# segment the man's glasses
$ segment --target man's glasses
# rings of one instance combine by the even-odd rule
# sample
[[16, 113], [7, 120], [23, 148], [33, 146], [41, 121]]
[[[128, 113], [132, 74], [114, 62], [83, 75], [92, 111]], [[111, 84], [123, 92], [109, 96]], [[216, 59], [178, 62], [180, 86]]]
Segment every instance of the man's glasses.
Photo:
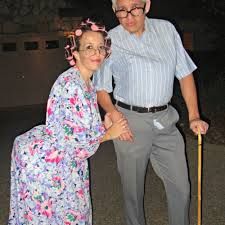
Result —
[[106, 56], [108, 52], [108, 48], [105, 46], [99, 46], [97, 49], [92, 46], [86, 46], [85, 48], [81, 49], [79, 49], [79, 51], [83, 51], [84, 52], [86, 56], [92, 56], [96, 54], [98, 50], [99, 54], [100, 54], [104, 56]]
[[143, 7], [135, 7], [130, 10], [129, 11], [124, 9], [118, 10], [115, 11], [116, 16], [119, 18], [125, 18], [127, 17], [129, 13], [133, 16], [139, 16], [144, 13], [145, 7], [145, 6]]

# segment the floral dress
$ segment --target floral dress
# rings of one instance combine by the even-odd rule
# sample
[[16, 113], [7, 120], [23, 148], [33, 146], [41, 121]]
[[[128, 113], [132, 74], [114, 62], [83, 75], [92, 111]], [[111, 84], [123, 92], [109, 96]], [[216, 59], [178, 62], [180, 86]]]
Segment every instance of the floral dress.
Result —
[[52, 88], [48, 101], [46, 116], [46, 125], [40, 125], [33, 128], [15, 139], [12, 152], [11, 169], [11, 187], [10, 206], [9, 225], [88, 225], [92, 224], [91, 206], [89, 187], [89, 174], [87, 158], [94, 154], [99, 146], [100, 140], [105, 133], [105, 129], [102, 123], [98, 109], [95, 90], [92, 83], [88, 89], [81, 77], [79, 71], [75, 68], [70, 68], [59, 76]]

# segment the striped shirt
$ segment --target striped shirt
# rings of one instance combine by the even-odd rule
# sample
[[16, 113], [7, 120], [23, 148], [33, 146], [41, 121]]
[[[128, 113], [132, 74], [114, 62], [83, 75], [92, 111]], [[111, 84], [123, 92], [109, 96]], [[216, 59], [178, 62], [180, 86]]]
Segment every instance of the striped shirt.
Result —
[[[174, 78], [181, 79], [190, 74], [197, 68], [185, 50], [179, 35], [175, 28], [170, 22], [163, 20], [145, 18], [145, 30], [139, 38], [135, 34], [131, 34], [120, 25], [111, 30], [109, 34], [112, 40], [112, 53], [110, 57], [106, 59], [102, 66], [93, 77], [93, 81], [96, 86], [97, 90], [106, 90], [109, 94], [112, 90], [115, 99], [130, 105], [146, 107], [158, 106], [168, 104], [173, 94], [173, 90]], [[113, 91], [112, 76], [113, 76], [115, 87]]]

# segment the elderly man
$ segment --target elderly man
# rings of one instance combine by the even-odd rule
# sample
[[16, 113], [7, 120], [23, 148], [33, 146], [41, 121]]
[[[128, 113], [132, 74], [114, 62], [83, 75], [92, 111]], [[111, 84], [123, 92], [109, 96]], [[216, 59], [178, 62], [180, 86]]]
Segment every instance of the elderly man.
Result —
[[[169, 103], [173, 93], [173, 85], [175, 76], [179, 81], [181, 89], [187, 108], [189, 117], [190, 128], [196, 135], [199, 130], [203, 135], [207, 132], [208, 124], [200, 119], [197, 101], [196, 89], [192, 73], [197, 68], [184, 49], [179, 35], [173, 25], [169, 21], [147, 18], [146, 14], [150, 8], [151, 0], [112, 0], [113, 9], [119, 21], [120, 25], [111, 30], [109, 34], [112, 40], [112, 54], [105, 62], [94, 78], [98, 93], [98, 101], [105, 111], [111, 113], [112, 120], [117, 120], [121, 117], [121, 113], [128, 119], [130, 131], [120, 136], [119, 140], [114, 141], [115, 149], [117, 156], [117, 163], [123, 189], [124, 201], [127, 225], [145, 225], [143, 204], [146, 169], [149, 159], [156, 173], [163, 180], [167, 196], [169, 219], [169, 225], [189, 225], [188, 215], [189, 207], [190, 191], [183, 139], [176, 126], [179, 117], [177, 112]], [[108, 93], [113, 92], [112, 77], [114, 78], [115, 86], [113, 94], [116, 101], [114, 106]]]

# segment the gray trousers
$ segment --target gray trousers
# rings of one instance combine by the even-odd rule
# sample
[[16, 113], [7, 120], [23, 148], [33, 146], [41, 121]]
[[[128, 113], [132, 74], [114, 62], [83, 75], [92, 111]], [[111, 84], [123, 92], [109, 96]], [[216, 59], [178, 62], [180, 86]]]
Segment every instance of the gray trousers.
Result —
[[144, 187], [147, 164], [148, 164], [149, 159], [155, 172], [161, 179], [163, 181], [167, 196], [169, 224], [172, 225], [189, 225], [189, 210], [190, 188], [187, 169], [187, 164], [185, 154], [183, 138], [176, 127], [176, 123], [179, 118], [177, 111], [170, 105], [166, 110], [154, 113], [139, 113], [118, 107], [120, 111], [122, 111], [128, 120], [129, 124], [134, 135], [134, 143], [116, 140], [114, 142], [117, 159], [118, 170], [120, 175], [123, 190], [125, 213], [126, 221], [127, 225], [145, 225], [145, 221], [143, 204], [144, 194]]

